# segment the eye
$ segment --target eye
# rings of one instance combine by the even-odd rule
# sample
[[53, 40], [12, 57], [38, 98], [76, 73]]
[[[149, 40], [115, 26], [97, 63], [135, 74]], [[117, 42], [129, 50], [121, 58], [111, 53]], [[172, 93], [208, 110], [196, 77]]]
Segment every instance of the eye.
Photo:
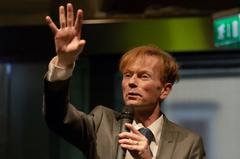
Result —
[[123, 77], [125, 78], [129, 78], [133, 75], [129, 72], [127, 72], [123, 74]]
[[150, 75], [145, 73], [141, 74], [140, 78], [141, 76], [141, 79], [146, 80], [150, 78]]

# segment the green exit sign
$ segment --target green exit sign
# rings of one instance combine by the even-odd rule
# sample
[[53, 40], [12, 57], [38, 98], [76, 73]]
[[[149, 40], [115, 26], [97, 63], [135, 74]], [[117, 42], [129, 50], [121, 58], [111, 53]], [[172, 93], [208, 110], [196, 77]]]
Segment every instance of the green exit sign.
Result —
[[240, 13], [235, 13], [234, 15], [230, 15], [216, 18], [213, 20], [214, 30], [214, 43], [215, 47], [222, 47], [226, 46], [227, 47], [239, 47], [240, 49]]

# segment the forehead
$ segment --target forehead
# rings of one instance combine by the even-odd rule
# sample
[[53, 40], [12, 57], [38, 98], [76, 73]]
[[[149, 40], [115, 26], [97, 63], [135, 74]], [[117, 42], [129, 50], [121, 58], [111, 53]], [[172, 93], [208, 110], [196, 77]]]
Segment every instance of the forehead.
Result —
[[142, 70], [146, 69], [155, 71], [155, 69], [160, 69], [160, 60], [157, 56], [153, 56], [145, 55], [146, 56], [135, 57], [137, 58], [130, 60], [132, 61], [129, 61], [125, 68], [125, 70], [134, 69]]

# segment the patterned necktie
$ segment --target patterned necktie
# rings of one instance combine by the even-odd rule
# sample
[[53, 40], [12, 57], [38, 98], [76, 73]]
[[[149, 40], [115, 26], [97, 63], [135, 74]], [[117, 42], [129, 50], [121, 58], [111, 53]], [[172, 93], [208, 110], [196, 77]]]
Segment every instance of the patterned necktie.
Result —
[[148, 140], [148, 144], [152, 143], [150, 142], [153, 141], [154, 137], [154, 136], [150, 129], [146, 128], [141, 128], [140, 127], [139, 132], [145, 136]]

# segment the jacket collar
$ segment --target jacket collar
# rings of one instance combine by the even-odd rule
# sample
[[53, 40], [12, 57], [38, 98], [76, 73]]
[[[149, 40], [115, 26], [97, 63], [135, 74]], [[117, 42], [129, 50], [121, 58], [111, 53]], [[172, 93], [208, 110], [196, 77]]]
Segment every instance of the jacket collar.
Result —
[[172, 124], [173, 123], [169, 121], [163, 113], [163, 124], [162, 133], [160, 139], [160, 145], [159, 145], [157, 154], [156, 159], [161, 159], [163, 158], [168, 159], [172, 158], [172, 155], [175, 148], [178, 135], [178, 133], [175, 129]]

